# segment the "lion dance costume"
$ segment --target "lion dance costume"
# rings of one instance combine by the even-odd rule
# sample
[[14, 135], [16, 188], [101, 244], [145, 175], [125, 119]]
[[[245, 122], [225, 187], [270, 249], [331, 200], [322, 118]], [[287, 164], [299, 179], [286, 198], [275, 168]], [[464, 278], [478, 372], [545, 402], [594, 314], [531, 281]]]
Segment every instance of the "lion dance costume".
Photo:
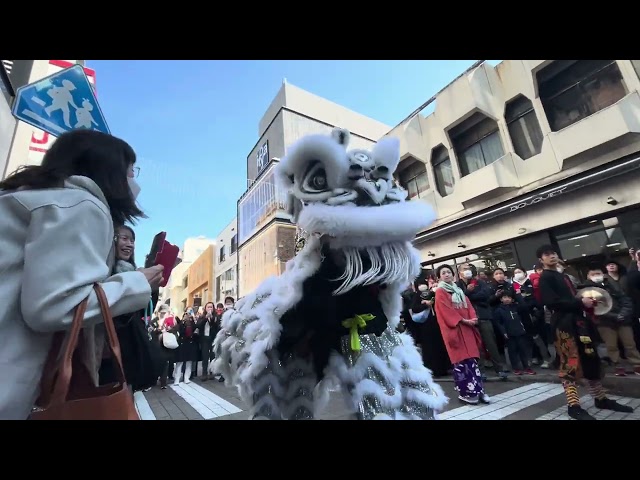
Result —
[[250, 405], [253, 419], [314, 419], [329, 397], [330, 390], [339, 386], [345, 395], [347, 403], [358, 419], [433, 419], [448, 401], [440, 386], [434, 383], [411, 338], [396, 331], [402, 304], [401, 292], [420, 272], [419, 254], [410, 243], [417, 232], [431, 224], [435, 216], [428, 205], [419, 201], [406, 202], [407, 192], [397, 186], [392, 176], [399, 164], [399, 140], [385, 137], [369, 151], [357, 149], [348, 151], [349, 131], [335, 128], [331, 135], [312, 135], [300, 139], [276, 167], [276, 179], [288, 192], [289, 212], [301, 231], [297, 237], [296, 254], [282, 275], [265, 280], [255, 291], [238, 301], [235, 308], [223, 316], [221, 329], [214, 342], [214, 369], [239, 389], [241, 397]]

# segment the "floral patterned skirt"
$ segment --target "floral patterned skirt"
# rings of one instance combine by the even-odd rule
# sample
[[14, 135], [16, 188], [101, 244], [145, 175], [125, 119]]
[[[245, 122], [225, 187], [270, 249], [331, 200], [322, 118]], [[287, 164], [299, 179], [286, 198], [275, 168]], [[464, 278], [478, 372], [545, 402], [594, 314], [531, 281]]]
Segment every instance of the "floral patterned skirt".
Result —
[[456, 390], [459, 392], [460, 396], [467, 398], [472, 397], [477, 397], [484, 393], [482, 378], [477, 359], [471, 357], [453, 365], [453, 376]]

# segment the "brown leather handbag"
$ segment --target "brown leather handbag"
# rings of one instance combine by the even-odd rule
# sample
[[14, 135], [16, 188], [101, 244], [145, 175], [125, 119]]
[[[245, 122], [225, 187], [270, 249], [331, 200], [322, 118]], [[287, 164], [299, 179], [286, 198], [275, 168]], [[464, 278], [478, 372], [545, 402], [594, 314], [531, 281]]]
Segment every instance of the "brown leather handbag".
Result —
[[[30, 416], [30, 420], [139, 420], [132, 395], [126, 384], [119, 343], [107, 299], [100, 284], [95, 284], [94, 289], [99, 302], [107, 335], [108, 345], [111, 352], [118, 381], [112, 384], [96, 386], [82, 361], [78, 345], [88, 301], [87, 297], [76, 309], [71, 329], [67, 335], [63, 332], [56, 333], [41, 377], [41, 393], [34, 409]], [[64, 343], [64, 351], [60, 354]]]

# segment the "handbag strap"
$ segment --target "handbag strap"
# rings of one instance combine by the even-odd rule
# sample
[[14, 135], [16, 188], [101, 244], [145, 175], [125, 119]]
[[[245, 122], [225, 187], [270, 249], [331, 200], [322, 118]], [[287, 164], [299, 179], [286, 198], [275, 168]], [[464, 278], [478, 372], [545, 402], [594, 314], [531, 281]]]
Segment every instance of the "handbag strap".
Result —
[[[45, 407], [49, 405], [56, 375], [60, 369], [57, 366], [61, 349], [62, 349], [66, 337], [65, 332], [55, 332], [52, 341], [44, 366], [41, 378], [40, 387], [40, 395], [35, 404], [40, 407]], [[76, 307], [72, 323], [72, 328], [77, 322], [78, 318], [81, 322], [84, 317], [88, 301], [88, 297]], [[67, 346], [72, 339], [71, 332], [67, 338]]]
[[107, 333], [108, 344], [117, 368], [116, 369], [117, 378], [122, 384], [126, 384], [126, 378], [124, 370], [120, 345], [119, 339], [116, 331], [115, 326], [106, 295], [100, 284], [94, 284], [94, 289], [98, 298]]
[[[77, 347], [79, 335], [83, 325], [84, 316], [87, 309], [88, 297], [78, 306], [61, 360], [61, 365], [57, 377], [53, 386], [53, 392], [51, 398], [51, 404], [61, 404], [65, 402], [68, 394], [73, 371], [72, 364], [73, 355]], [[104, 291], [100, 285], [96, 283], [93, 287], [99, 303], [107, 335], [107, 342], [112, 355], [112, 359], [115, 363], [115, 371], [117, 378], [122, 384], [126, 383], [122, 361], [120, 347], [112, 316], [109, 307]]]

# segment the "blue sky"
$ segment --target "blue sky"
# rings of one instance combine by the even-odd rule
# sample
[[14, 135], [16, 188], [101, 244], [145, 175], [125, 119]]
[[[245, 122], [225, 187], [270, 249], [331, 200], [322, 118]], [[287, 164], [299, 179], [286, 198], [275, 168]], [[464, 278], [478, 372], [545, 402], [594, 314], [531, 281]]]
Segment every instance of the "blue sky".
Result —
[[181, 247], [186, 238], [201, 235], [213, 238], [236, 216], [236, 201], [246, 188], [246, 158], [258, 139], [258, 122], [277, 93], [284, 77], [292, 84], [389, 125], [394, 126], [472, 64], [475, 60], [365, 61], [171, 61], [87, 60], [87, 66], [96, 70], [98, 99], [112, 133], [130, 143], [137, 153], [141, 172], [138, 181], [143, 189], [138, 200], [149, 218], [136, 225], [138, 260], [140, 264], [149, 249], [153, 236], [160, 231], [167, 231], [167, 239]]

